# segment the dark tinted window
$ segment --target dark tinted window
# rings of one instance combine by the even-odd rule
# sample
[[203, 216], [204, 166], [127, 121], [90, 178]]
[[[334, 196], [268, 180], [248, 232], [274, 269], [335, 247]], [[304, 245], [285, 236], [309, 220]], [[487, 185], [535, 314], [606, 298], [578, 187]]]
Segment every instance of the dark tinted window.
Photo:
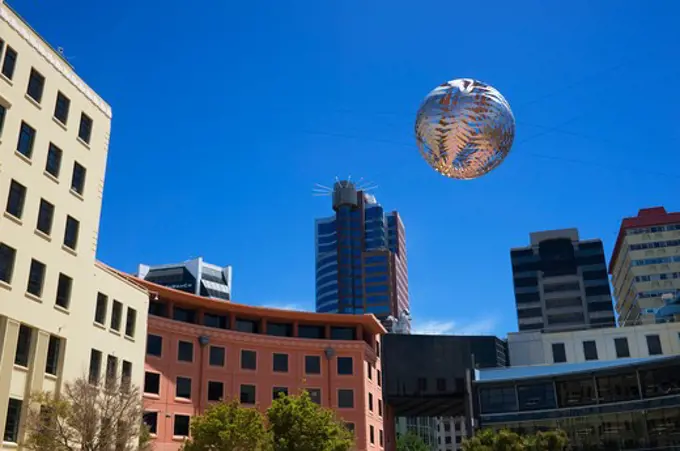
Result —
[[72, 291], [73, 279], [65, 274], [59, 273], [56, 299], [55, 304], [65, 309], [69, 309]]
[[31, 262], [27, 287], [27, 292], [32, 294], [38, 297], [42, 296], [44, 282], [45, 272], [45, 265], [38, 261], [33, 259]]
[[7, 46], [6, 49], [2, 67], [2, 74], [6, 76], [10, 81], [13, 77], [17, 59], [17, 52], [11, 47]]
[[288, 396], [288, 388], [286, 387], [274, 387], [272, 390], [272, 400], [276, 400], [277, 399], [281, 396]]
[[16, 251], [16, 250], [0, 242], [0, 280], [10, 285], [13, 273]]
[[17, 218], [21, 218], [23, 214], [23, 210], [25, 202], [26, 192], [26, 187], [12, 179], [10, 185], [6, 209], [6, 212]]
[[195, 310], [182, 308], [175, 306], [173, 310], [173, 320], [189, 323], [195, 323], [196, 315]]
[[298, 337], [303, 338], [317, 339], [321, 339], [325, 338], [324, 333], [324, 327], [320, 326], [304, 325], [298, 325]]
[[173, 436], [189, 436], [190, 426], [190, 416], [184, 415], [175, 414], [174, 419]]
[[346, 327], [331, 327], [331, 339], [336, 340], [356, 340], [356, 331], [354, 328]]
[[74, 162], [72, 177], [71, 185], [71, 189], [81, 195], [84, 193], [86, 174], [87, 173], [86, 168], [77, 162]]
[[21, 154], [30, 159], [32, 155], [35, 138], [35, 130], [31, 126], [22, 121], [16, 150]]
[[538, 279], [535, 277], [524, 277], [522, 278], [516, 278], [514, 279], [514, 283], [515, 287], [533, 287], [538, 286]]
[[78, 242], [79, 230], [79, 221], [70, 216], [67, 216], [66, 223], [65, 231], [64, 240], [63, 244], [67, 247], [73, 250], [76, 250]]
[[585, 360], [597, 360], [598, 358], [596, 343], [595, 341], [584, 341], [583, 343], [583, 347]]
[[102, 353], [96, 349], [92, 349], [91, 351], [89, 371], [89, 382], [92, 384], [96, 384], [99, 382], [101, 369]]
[[208, 381], [208, 401], [220, 401], [223, 399], [224, 389], [224, 385], [222, 382], [214, 381]]
[[354, 393], [352, 389], [338, 389], [338, 408], [354, 408], [354, 396], [353, 398]]
[[305, 374], [321, 374], [321, 360], [320, 356], [305, 356]]
[[663, 354], [661, 343], [658, 335], [646, 335], [646, 339], [648, 350], [650, 356]]
[[22, 408], [22, 401], [13, 398], [9, 398], [6, 420], [3, 439], [6, 442], [13, 443], [17, 443], [19, 438], [19, 430], [20, 416]]
[[150, 434], [156, 434], [157, 432], [158, 412], [144, 412], [143, 417], [143, 422], [147, 427]]
[[224, 366], [225, 362], [225, 348], [221, 347], [214, 346], [210, 346], [209, 362], [211, 366]]
[[257, 370], [257, 355], [256, 351], [245, 350], [241, 350], [241, 369]]
[[177, 377], [176, 382], [176, 397], [181, 398], [191, 399], [192, 381], [190, 378], [184, 377]]
[[92, 126], [92, 119], [84, 113], [82, 113], [81, 116], [78, 135], [84, 142], [89, 143], [91, 138]]
[[640, 372], [640, 379], [644, 397], [649, 398], [663, 396], [677, 395], [680, 394], [680, 382], [677, 375], [680, 374], [680, 365], [675, 365], [666, 367], [647, 370]]
[[39, 103], [41, 102], [44, 89], [45, 79], [42, 75], [32, 68], [30, 73], [28, 86], [27, 91], [28, 96], [29, 96], [37, 102]]
[[319, 389], [313, 389], [313, 388], [307, 390], [311, 400], [315, 403], [320, 405], [321, 403], [321, 390]]
[[50, 335], [48, 346], [47, 358], [45, 370], [46, 374], [54, 375], [56, 376], [58, 371], [61, 346], [61, 340], [58, 336]]
[[586, 378], [582, 379], [555, 382], [558, 396], [558, 407], [562, 408], [582, 405], [595, 404], [596, 402], [596, 397], [592, 378]]
[[275, 353], [273, 356], [273, 371], [278, 372], [288, 372], [288, 354]]
[[125, 335], [129, 337], [134, 337], [135, 335], [136, 327], [137, 313], [135, 309], [128, 307], [127, 311], [125, 331]]
[[630, 373], [626, 374], [620, 374], [597, 377], [597, 386], [600, 403], [629, 401], [641, 398], [640, 394], [637, 377], [636, 373]]
[[95, 322], [101, 324], [105, 324], [106, 315], [108, 303], [108, 297], [102, 293], [98, 293], [97, 296], [95, 315]]
[[58, 92], [55, 106], [54, 117], [64, 124], [67, 124], [69, 110], [70, 108], [70, 101], [65, 95], [60, 92]]
[[165, 303], [164, 302], [156, 301], [150, 301], [149, 304], [149, 314], [155, 316], [166, 317], [167, 311], [167, 307]]
[[145, 372], [144, 391], [145, 393], [156, 394], [160, 394], [160, 374], [157, 373]]
[[589, 286], [585, 288], [586, 296], [610, 295], [610, 290], [609, 285], [597, 285], [595, 286]]
[[122, 319], [122, 314], [123, 304], [116, 300], [113, 300], [112, 310], [111, 317], [110, 325], [111, 329], [118, 331], [120, 330]]
[[161, 357], [162, 353], [162, 346], [163, 340], [161, 336], [151, 334], [147, 334], [147, 347], [146, 351], [147, 355], [158, 356], [156, 357]]
[[236, 321], [236, 330], [241, 332], [252, 333], [259, 333], [258, 327], [258, 323], [255, 321], [237, 318]]
[[481, 412], [487, 414], [508, 412], [517, 411], [517, 400], [514, 387], [503, 387], [499, 388], [485, 388], [479, 390]]
[[184, 341], [178, 341], [178, 361], [191, 362], [193, 361], [193, 343]]
[[617, 358], [625, 358], [630, 357], [629, 347], [627, 338], [623, 337], [624, 338], [615, 338], [614, 340]]
[[542, 313], [543, 313], [542, 309], [539, 307], [537, 308], [521, 309], [517, 311], [518, 318], [526, 318], [541, 317], [542, 319]]
[[62, 156], [63, 153], [61, 149], [54, 145], [55, 144], [50, 143], [48, 151], [47, 159], [46, 164], [45, 171], [53, 176], [58, 178], [60, 171]]
[[516, 293], [515, 295], [516, 303], [519, 304], [526, 303], [539, 302], [540, 300], [540, 295], [537, 290], [536, 292], [528, 293]]
[[243, 404], [255, 404], [256, 400], [256, 387], [253, 385], [241, 385], [240, 390], [240, 402]]
[[292, 324], [282, 323], [278, 323], [268, 322], [266, 326], [266, 331], [267, 335], [276, 336], [289, 337], [293, 337], [293, 328]]
[[4, 128], [5, 119], [6, 115], [6, 107], [1, 104], [0, 105], [0, 135], [1, 135]]
[[541, 383], [529, 385], [519, 386], [517, 387], [518, 392], [519, 410], [535, 410], [552, 409], [556, 408], [556, 403], [554, 387], [552, 383]]
[[30, 351], [33, 333], [33, 329], [29, 327], [22, 324], [20, 327], [17, 341], [15, 358], [14, 363], [17, 365], [24, 367], [28, 367]]
[[552, 343], [553, 363], [564, 363], [567, 361], [566, 356], [565, 345], [562, 343]]
[[54, 205], [41, 198], [36, 228], [40, 231], [49, 236], [51, 234], [53, 222], [54, 212]]
[[352, 357], [337, 357], [337, 374], [342, 375], [353, 375], [353, 361]]
[[204, 325], [210, 327], [224, 329], [229, 329], [228, 321], [228, 317], [225, 315], [212, 314], [208, 313], [204, 313]]

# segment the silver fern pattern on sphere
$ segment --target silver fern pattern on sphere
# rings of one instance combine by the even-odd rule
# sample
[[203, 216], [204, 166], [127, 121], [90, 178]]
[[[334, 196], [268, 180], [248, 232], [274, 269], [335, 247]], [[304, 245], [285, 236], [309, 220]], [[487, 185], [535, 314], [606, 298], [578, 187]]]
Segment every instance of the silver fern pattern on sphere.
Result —
[[422, 155], [430, 166], [441, 174], [451, 178], [468, 180], [480, 177], [500, 165], [510, 151], [515, 136], [515, 120], [509, 105], [503, 96], [494, 88], [484, 83], [470, 79], [458, 79], [442, 84], [428, 94], [418, 111], [415, 127], [417, 143]]

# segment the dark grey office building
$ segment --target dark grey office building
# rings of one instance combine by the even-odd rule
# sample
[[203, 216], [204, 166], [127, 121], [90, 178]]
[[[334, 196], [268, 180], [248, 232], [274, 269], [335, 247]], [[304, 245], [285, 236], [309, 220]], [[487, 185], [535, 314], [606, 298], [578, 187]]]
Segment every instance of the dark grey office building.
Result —
[[603, 245], [600, 239], [580, 240], [577, 229], [566, 229], [531, 233], [529, 246], [511, 249], [511, 258], [519, 331], [540, 330], [549, 331], [572, 330], [597, 327], [615, 327], [615, 319]]

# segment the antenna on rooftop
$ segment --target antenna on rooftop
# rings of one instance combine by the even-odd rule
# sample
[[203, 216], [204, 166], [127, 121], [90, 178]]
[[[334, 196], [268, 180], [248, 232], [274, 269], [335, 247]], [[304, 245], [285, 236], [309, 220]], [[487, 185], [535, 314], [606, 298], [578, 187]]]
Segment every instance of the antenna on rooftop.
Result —
[[[356, 182], [352, 182], [350, 174], [346, 180], [340, 180], [338, 176], [335, 177], [335, 183], [339, 185], [342, 188], [346, 188], [353, 184], [356, 187], [357, 191], [361, 191], [366, 192], [377, 189], [378, 185], [372, 182], [365, 181], [363, 177]], [[334, 190], [335, 189], [315, 182], [312, 192], [312, 196], [332, 196]]]

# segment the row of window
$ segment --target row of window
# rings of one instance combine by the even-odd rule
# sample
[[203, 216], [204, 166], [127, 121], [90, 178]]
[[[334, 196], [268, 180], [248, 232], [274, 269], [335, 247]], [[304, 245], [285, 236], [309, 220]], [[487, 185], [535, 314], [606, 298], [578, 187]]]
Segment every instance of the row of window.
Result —
[[[654, 334], [646, 335], [646, 342], [649, 356], [663, 355], [663, 351], [661, 341], [659, 335]], [[627, 337], [616, 337], [614, 342], [617, 358], [627, 358], [631, 356]], [[596, 340], [588, 340], [582, 342], [584, 356], [585, 360], [598, 360], [598, 352]], [[553, 363], [563, 363], [567, 362], [565, 343], [552, 343]], [[680, 333], [678, 338], [680, 339]]]
[[[91, 351], [89, 367], [88, 379], [91, 384], [95, 385], [99, 384], [101, 377], [101, 372], [103, 360], [103, 352], [93, 348]], [[105, 382], [107, 386], [118, 382], [118, 369], [119, 359], [114, 355], [108, 355], [106, 360], [105, 377]], [[121, 366], [120, 379], [121, 385], [129, 385], [131, 380], [132, 372], [132, 363], [124, 359]]]
[[[26, 292], [38, 298], [42, 298], [44, 283], [46, 275], [46, 265], [36, 259], [32, 259], [30, 265], [27, 283]], [[11, 285], [14, 271], [16, 256], [16, 250], [4, 243], [0, 243], [0, 281]], [[67, 275], [59, 272], [55, 301], [55, 305], [67, 310], [70, 305], [73, 283], [73, 279]]]
[[[177, 361], [192, 363], [194, 360], [194, 343], [186, 341], [179, 340], [177, 350]], [[162, 357], [163, 349], [163, 337], [157, 335], [149, 334], [147, 337], [147, 355], [158, 357]], [[210, 345], [209, 350], [209, 365], [223, 367], [226, 363], [226, 349], [223, 347]], [[257, 351], [251, 350], [241, 350], [240, 355], [240, 368], [246, 370], [257, 370]], [[272, 361], [273, 371], [285, 373], [289, 371], [289, 355], [284, 353], [273, 353]], [[337, 357], [336, 362], [337, 375], [353, 375], [353, 357]], [[321, 374], [321, 356], [308, 356], [305, 356], [305, 373], [309, 375]]]
[[[0, 59], [2, 59], [2, 65], [0, 73], [9, 80], [13, 80], [18, 57], [17, 52], [10, 45], [5, 45], [4, 41], [0, 38]], [[34, 68], [31, 68], [26, 94], [31, 99], [38, 104], [41, 104], [44, 96], [46, 80], [44, 76]], [[66, 127], [70, 110], [70, 99], [60, 91], [58, 91], [55, 102], [53, 117]], [[89, 145], [92, 133], [93, 123], [92, 119], [85, 113], [81, 112], [78, 134], [78, 138]]]
[[[23, 185], [15, 180], [11, 180], [5, 212], [15, 218], [19, 220], [23, 218], [27, 188]], [[55, 209], [54, 205], [42, 198], [39, 204], [36, 230], [47, 236], [51, 236], [53, 224]], [[62, 244], [69, 249], [74, 251], [77, 249], [80, 227], [80, 221], [67, 214], [64, 229], [64, 234]]]
[[632, 244], [628, 247], [631, 251], [648, 249], [661, 248], [676, 246], [680, 246], [680, 240], [668, 240], [666, 241], [648, 242], [646, 243]]
[[645, 282], [663, 280], [667, 280], [676, 279], [680, 278], [680, 272], [674, 272], [670, 273], [654, 274], [649, 275], [637, 276], [635, 278], [635, 282]]
[[[105, 326], [108, 309], [109, 299], [107, 295], [99, 292], [97, 296], [94, 318], [94, 322], [101, 326]], [[109, 324], [109, 328], [117, 332], [121, 331], [123, 312], [123, 304], [117, 300], [113, 299], [111, 305], [111, 312]], [[124, 332], [127, 337], [134, 338], [136, 329], [137, 312], [133, 307], [128, 307], [126, 313], [125, 330]]]
[[669, 224], [671, 225], [666, 225], [649, 227], [629, 229], [625, 230], [627, 235], [631, 235], [647, 233], [657, 233], [667, 231], [671, 231], [680, 230], [680, 224]]
[[[33, 342], [36, 338], [37, 334], [34, 329], [29, 326], [22, 324], [19, 329], [14, 362], [15, 365], [25, 368], [29, 368], [31, 355], [31, 350], [33, 346]], [[50, 375], [57, 376], [59, 368], [60, 355], [62, 348], [62, 338], [50, 334], [48, 346], [47, 359], [45, 369], [45, 373]]]
[[644, 259], [634, 260], [631, 262], [632, 266], [644, 266], [649, 265], [662, 264], [676, 262], [680, 262], [680, 256], [674, 256], [670, 257], [664, 257]]

